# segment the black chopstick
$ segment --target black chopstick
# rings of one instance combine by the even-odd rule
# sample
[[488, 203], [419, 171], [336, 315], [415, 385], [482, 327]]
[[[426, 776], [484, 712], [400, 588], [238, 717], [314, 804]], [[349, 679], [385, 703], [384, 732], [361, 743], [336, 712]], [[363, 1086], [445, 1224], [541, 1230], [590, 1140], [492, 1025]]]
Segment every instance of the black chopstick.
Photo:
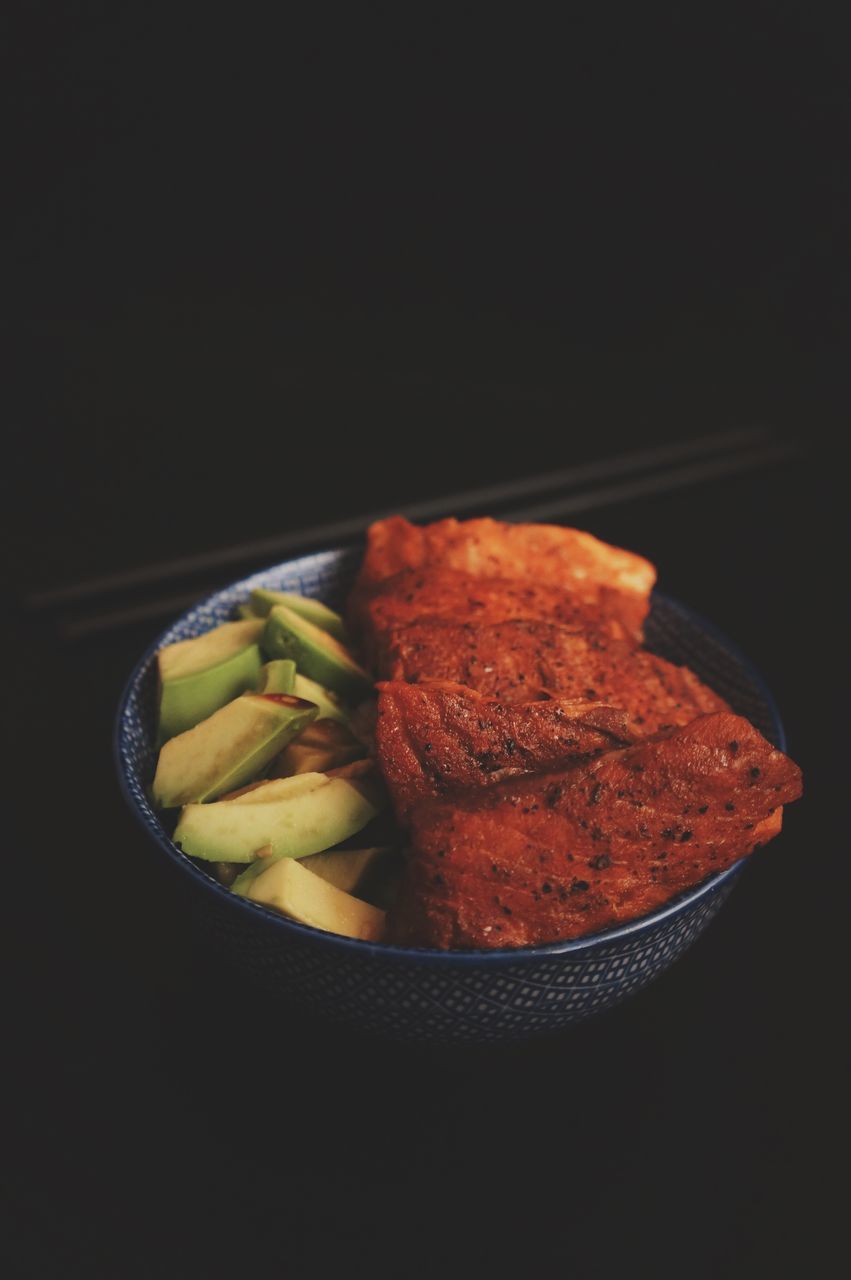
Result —
[[371, 522], [397, 512], [413, 520], [431, 520], [446, 515], [464, 515], [478, 510], [495, 514], [506, 504], [537, 495], [559, 493], [609, 479], [648, 472], [682, 461], [741, 451], [770, 440], [772, 434], [764, 427], [749, 427], [679, 441], [592, 462], [458, 493], [432, 500], [355, 516], [344, 520], [96, 577], [92, 579], [40, 591], [29, 596], [25, 604], [32, 610], [51, 609], [207, 574], [236, 565], [262, 564], [272, 558], [343, 544], [359, 537]]
[[[503, 513], [505, 519], [520, 521], [538, 521], [556, 518], [636, 499], [662, 495], [730, 475], [769, 467], [800, 455], [801, 447], [796, 441], [771, 441], [762, 446], [646, 475], [641, 475], [614, 485], [601, 485], [580, 493], [557, 496], [537, 505], [513, 509]], [[201, 593], [196, 592], [173, 595], [115, 610], [73, 617], [60, 623], [61, 634], [68, 639], [81, 639], [156, 618], [173, 616], [196, 601]], [[361, 534], [365, 526], [361, 521], [355, 530]]]
[[800, 455], [802, 451], [800, 443], [795, 441], [782, 441], [768, 444], [739, 454], [708, 460], [656, 474], [635, 478], [616, 485], [604, 486], [585, 492], [566, 496], [512, 511], [510, 518], [516, 521], [533, 522], [563, 517], [625, 501], [664, 494], [729, 475], [764, 468]]

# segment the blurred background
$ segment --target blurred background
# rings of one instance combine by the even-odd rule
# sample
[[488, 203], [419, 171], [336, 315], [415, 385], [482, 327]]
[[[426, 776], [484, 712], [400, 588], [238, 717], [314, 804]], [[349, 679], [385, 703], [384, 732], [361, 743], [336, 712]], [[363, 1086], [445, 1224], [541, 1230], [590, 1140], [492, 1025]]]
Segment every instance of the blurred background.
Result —
[[[837, 420], [848, 333], [849, 104], [838, 7], [759, 4], [671, 6], [618, 3], [533, 14], [456, 5], [450, 15], [380, 6], [216, 7], [96, 4], [22, 6], [6, 46], [5, 88], [12, 120], [10, 286], [4, 289], [17, 402], [7, 418], [18, 467], [6, 480], [38, 497], [40, 544], [28, 573], [39, 586], [150, 558], [152, 504], [167, 515], [171, 540], [184, 551], [316, 519], [317, 508], [345, 514], [369, 509], [378, 494], [391, 504], [661, 438], [760, 421], [818, 433]], [[108, 540], [99, 520], [76, 520], [87, 508], [112, 518]]]
[[[364, 1257], [379, 1271], [414, 1253], [451, 1274], [474, 1258], [575, 1266], [580, 1275], [745, 1275], [762, 1266], [787, 1275], [830, 1244], [829, 1205], [838, 1188], [823, 1171], [847, 1123], [838, 1022], [847, 868], [839, 859], [843, 696], [847, 694], [842, 565], [847, 483], [834, 449], [848, 422], [851, 110], [842, 6], [767, 3], [529, 7], [281, 6], [101, 3], [13, 5], [4, 15], [2, 88], [8, 122], [3, 285], [5, 574], [12, 603], [10, 712], [21, 770], [15, 819], [26, 888], [14, 935], [20, 1083], [10, 1179], [17, 1275], [208, 1276], [239, 1265], [254, 1275], [283, 1257], [301, 1274]], [[148, 618], [75, 641], [24, 603], [32, 592], [647, 446], [753, 425], [801, 445], [797, 460], [662, 496], [590, 509], [577, 523], [656, 560], [662, 586], [711, 617], [747, 649], [774, 687], [809, 788], [776, 849], [754, 865], [716, 926], [670, 974], [620, 1011], [555, 1043], [492, 1055], [416, 1053], [356, 1041], [268, 1007], [186, 938], [182, 912], [116, 796], [109, 757], [110, 722], [126, 672], [166, 619]], [[234, 1118], [248, 1083], [295, 1071], [302, 1111], [281, 1096], [280, 1123], [259, 1134]], [[556, 1155], [557, 1180], [528, 1181]]]

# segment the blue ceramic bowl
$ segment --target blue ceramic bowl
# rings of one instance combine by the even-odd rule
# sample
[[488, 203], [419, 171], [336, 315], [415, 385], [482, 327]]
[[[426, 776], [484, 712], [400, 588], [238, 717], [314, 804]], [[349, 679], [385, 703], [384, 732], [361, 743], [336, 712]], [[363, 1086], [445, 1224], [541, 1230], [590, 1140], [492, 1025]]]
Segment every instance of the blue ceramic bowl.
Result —
[[[651, 914], [622, 927], [574, 941], [524, 949], [448, 953], [366, 943], [333, 935], [291, 921], [231, 893], [176, 847], [145, 793], [155, 765], [155, 653], [162, 645], [201, 633], [230, 618], [255, 586], [300, 592], [340, 606], [362, 555], [359, 549], [331, 551], [294, 560], [256, 574], [217, 592], [187, 612], [158, 638], [134, 669], [118, 707], [115, 742], [117, 767], [123, 794], [153, 843], [185, 876], [196, 919], [251, 981], [259, 982], [290, 1001], [318, 1012], [333, 1020], [407, 1040], [493, 1042], [550, 1033], [610, 1007], [644, 987], [673, 963], [709, 924], [733, 888], [743, 864], [736, 864]], [[686, 663], [781, 750], [786, 744], [777, 708], [759, 673], [721, 633], [682, 605], [656, 593], [647, 627], [647, 646], [672, 661]]]

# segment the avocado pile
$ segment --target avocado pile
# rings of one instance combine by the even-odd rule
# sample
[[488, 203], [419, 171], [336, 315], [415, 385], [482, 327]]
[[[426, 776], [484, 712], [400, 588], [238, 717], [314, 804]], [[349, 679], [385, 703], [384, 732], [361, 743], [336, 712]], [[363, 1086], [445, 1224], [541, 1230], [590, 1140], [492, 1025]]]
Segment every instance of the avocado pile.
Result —
[[384, 792], [371, 760], [350, 726], [353, 708], [373, 694], [372, 679], [347, 650], [344, 620], [321, 602], [289, 593], [258, 589], [239, 610], [240, 620], [225, 623], [202, 635], [166, 646], [158, 652], [158, 761], [151, 789], [155, 804], [165, 810], [180, 810], [172, 839], [189, 855], [214, 865], [216, 876], [236, 893], [316, 928], [366, 940], [379, 940], [384, 931], [386, 894], [394, 876], [393, 849], [385, 847], [351, 848], [351, 842], [384, 808]]

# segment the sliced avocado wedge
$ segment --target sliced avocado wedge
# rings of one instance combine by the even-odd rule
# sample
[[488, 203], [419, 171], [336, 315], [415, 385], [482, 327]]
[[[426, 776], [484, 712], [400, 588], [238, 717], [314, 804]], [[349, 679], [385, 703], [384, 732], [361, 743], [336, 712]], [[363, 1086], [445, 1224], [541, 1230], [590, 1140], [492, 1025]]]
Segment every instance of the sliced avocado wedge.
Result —
[[328, 689], [354, 701], [364, 697], [372, 691], [373, 683], [369, 675], [334, 637], [300, 616], [284, 605], [277, 605], [272, 608], [267, 620], [261, 643], [264, 650], [270, 658], [293, 658], [301, 673], [323, 685]]
[[257, 618], [245, 621], [227, 622], [200, 635], [165, 646], [159, 650], [157, 656], [159, 673], [162, 679], [178, 679], [204, 671], [239, 652], [249, 645], [259, 643], [265, 625]]
[[338, 695], [297, 671], [292, 692], [297, 696], [315, 703], [319, 709], [318, 719], [335, 720], [347, 726], [350, 722], [351, 717], [348, 710], [341, 701]]
[[349, 731], [344, 725], [332, 720], [319, 718], [311, 724], [275, 758], [270, 768], [269, 777], [284, 777], [309, 772], [326, 772], [360, 759], [366, 755], [366, 748]]
[[[260, 693], [272, 693], [291, 694], [295, 693], [296, 664], [290, 659], [279, 659], [264, 664], [261, 670], [256, 689]], [[300, 697], [304, 695], [295, 694]]]
[[370, 879], [381, 862], [387, 860], [393, 850], [388, 846], [377, 846], [372, 848], [336, 850], [332, 849], [312, 855], [300, 861], [303, 866], [344, 892], [357, 895], [359, 889]]
[[[183, 810], [172, 838], [191, 856], [212, 860], [253, 864], [257, 850], [268, 848], [269, 856], [298, 858], [319, 852], [343, 841], [361, 830], [380, 810], [384, 799], [379, 787], [367, 779], [328, 778], [325, 774], [311, 773], [272, 781], [233, 800], [209, 804], [189, 804]], [[246, 875], [250, 880], [258, 872], [250, 866], [237, 883], [242, 884]]]
[[157, 655], [159, 708], [157, 738], [160, 745], [170, 738], [191, 728], [241, 693], [255, 686], [262, 663], [258, 642], [264, 624], [257, 619], [247, 622], [226, 623], [200, 636], [164, 647]]
[[284, 778], [266, 779], [254, 786], [244, 788], [239, 792], [223, 798], [221, 802], [230, 801], [244, 806], [257, 803], [264, 804], [284, 799], [289, 799], [309, 793], [327, 782], [327, 775], [316, 772], [311, 774], [301, 775], [297, 778]]
[[244, 895], [252, 901], [271, 908], [298, 922], [326, 931], [368, 941], [379, 941], [384, 933], [386, 921], [385, 912], [344, 892], [292, 859], [280, 859], [269, 866], [248, 885]]
[[267, 616], [273, 607], [280, 605], [286, 606], [298, 615], [342, 642], [346, 640], [345, 624], [341, 616], [319, 601], [312, 598], [290, 593], [259, 588], [251, 592], [251, 606], [256, 616]]
[[289, 695], [252, 693], [241, 695], [192, 728], [166, 742], [160, 753], [152, 789], [155, 802], [163, 809], [204, 802], [243, 785], [259, 774], [282, 747], [315, 718], [318, 709], [312, 704]]

